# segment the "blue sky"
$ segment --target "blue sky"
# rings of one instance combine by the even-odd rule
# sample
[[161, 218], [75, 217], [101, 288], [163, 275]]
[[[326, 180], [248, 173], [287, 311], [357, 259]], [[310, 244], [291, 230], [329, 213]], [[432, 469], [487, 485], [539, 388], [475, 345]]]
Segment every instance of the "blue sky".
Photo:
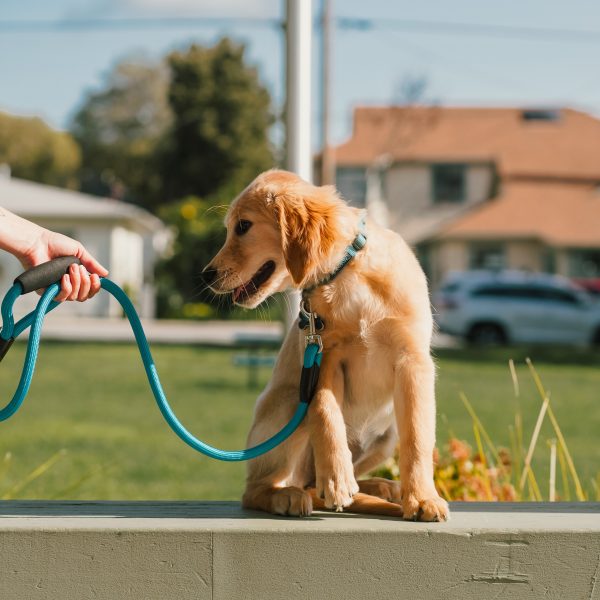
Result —
[[[382, 28], [364, 32], [341, 30], [335, 31], [332, 128], [335, 141], [342, 140], [350, 134], [352, 107], [358, 104], [385, 104], [397, 101], [400, 82], [407, 77], [424, 76], [428, 81], [427, 97], [446, 105], [571, 105], [600, 115], [600, 3], [592, 0], [531, 0], [495, 2], [476, 0], [431, 0], [418, 3], [401, 0], [333, 0], [336, 16], [381, 19], [408, 19], [567, 30], [599, 31], [594, 39], [559, 34], [543, 38], [525, 35], [518, 38], [485, 35], [471, 36]], [[156, 57], [191, 42], [210, 43], [225, 33], [249, 45], [249, 56], [278, 103], [283, 99], [283, 43], [281, 33], [272, 27], [191, 27], [137, 31], [92, 31], [25, 33], [0, 30], [0, 109], [24, 115], [40, 115], [55, 127], [65, 128], [86, 91], [101, 85], [103, 74], [119, 59], [134, 54]], [[138, 17], [221, 16], [282, 17], [284, 0], [52, 0], [3, 0], [0, 21]], [[315, 110], [315, 144], [318, 139], [318, 110]], [[318, 72], [315, 48], [315, 79]], [[314, 0], [316, 13], [321, 0]]]

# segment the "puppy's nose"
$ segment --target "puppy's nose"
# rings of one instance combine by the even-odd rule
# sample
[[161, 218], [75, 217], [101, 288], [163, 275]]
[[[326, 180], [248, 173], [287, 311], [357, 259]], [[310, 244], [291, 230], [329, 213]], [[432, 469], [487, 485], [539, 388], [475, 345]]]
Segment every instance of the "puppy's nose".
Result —
[[202, 271], [201, 276], [205, 284], [209, 285], [216, 279], [217, 273], [217, 269], [209, 265]]

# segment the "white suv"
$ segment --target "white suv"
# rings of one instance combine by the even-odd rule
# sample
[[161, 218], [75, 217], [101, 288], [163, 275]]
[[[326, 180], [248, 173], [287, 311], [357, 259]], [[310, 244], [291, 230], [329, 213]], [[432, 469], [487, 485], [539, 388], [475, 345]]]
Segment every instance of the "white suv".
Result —
[[487, 345], [510, 343], [550, 343], [583, 345], [590, 344], [600, 344], [600, 302], [594, 300], [583, 290], [576, 286], [567, 279], [557, 276], [510, 271], [497, 272], [473, 271], [453, 274], [445, 281], [433, 299], [436, 321], [441, 332], [462, 337], [472, 344]]

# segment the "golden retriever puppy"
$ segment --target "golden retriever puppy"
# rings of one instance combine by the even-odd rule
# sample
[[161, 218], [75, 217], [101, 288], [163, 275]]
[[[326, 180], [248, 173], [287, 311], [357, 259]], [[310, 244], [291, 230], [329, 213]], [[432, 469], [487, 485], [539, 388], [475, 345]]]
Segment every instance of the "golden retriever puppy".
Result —
[[[216, 293], [231, 294], [235, 304], [253, 309], [269, 296], [291, 286], [303, 291], [306, 299], [325, 324], [321, 334], [324, 347], [319, 381], [305, 420], [291, 437], [272, 451], [249, 462], [243, 506], [283, 515], [308, 516], [314, 507], [391, 515], [428, 521], [446, 520], [449, 506], [438, 494], [433, 484], [433, 454], [435, 439], [434, 365], [430, 353], [432, 322], [426, 279], [414, 255], [399, 235], [366, 219], [366, 244], [331, 282], [319, 284], [335, 271], [358, 232], [365, 212], [348, 206], [331, 186], [315, 187], [289, 172], [274, 170], [259, 175], [230, 206], [225, 220], [227, 236], [223, 247], [204, 271], [204, 279]], [[255, 445], [274, 435], [288, 422], [298, 405], [305, 332], [295, 325], [288, 333], [277, 360], [271, 381], [258, 399], [247, 444]], [[357, 480], [392, 455], [399, 438], [401, 483], [380, 479]]]

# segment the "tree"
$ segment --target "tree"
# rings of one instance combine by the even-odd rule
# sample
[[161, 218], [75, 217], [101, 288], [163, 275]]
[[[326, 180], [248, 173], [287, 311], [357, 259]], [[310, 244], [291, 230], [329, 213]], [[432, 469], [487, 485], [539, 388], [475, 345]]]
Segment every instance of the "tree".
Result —
[[[190, 307], [199, 306], [198, 293], [201, 287], [200, 272], [218, 248], [223, 237], [222, 214], [209, 210], [217, 204], [226, 204], [260, 172], [272, 166], [273, 157], [268, 135], [273, 120], [270, 108], [270, 96], [259, 80], [257, 70], [245, 64], [244, 47], [224, 38], [214, 46], [207, 48], [194, 45], [169, 55], [161, 65], [143, 64], [127, 61], [119, 64], [110, 72], [102, 89], [89, 95], [73, 121], [72, 131], [83, 150], [82, 183], [86, 191], [129, 199], [155, 211], [173, 228], [175, 234], [172, 257], [162, 262], [157, 271], [157, 280], [159, 288], [158, 311], [161, 316], [183, 316]], [[224, 308], [219, 314], [225, 316], [229, 312]]]
[[[213, 203], [201, 200], [193, 195], [162, 207], [159, 211], [159, 216], [177, 232], [174, 238], [171, 256], [164, 259], [157, 265], [157, 314], [162, 317], [183, 317], [191, 309], [197, 312], [186, 316], [198, 316], [213, 317], [215, 313], [208, 304], [212, 296], [204, 285], [200, 275], [204, 267], [210, 262], [224, 241], [225, 230], [223, 226], [223, 210], [216, 209]], [[197, 311], [204, 311], [204, 315], [199, 315]], [[228, 312], [226, 307], [222, 317]]]
[[185, 51], [172, 53], [167, 59], [171, 74], [168, 98], [174, 118], [164, 145], [162, 158], [166, 198], [175, 199], [190, 195], [205, 197], [227, 187], [232, 194], [241, 190], [261, 171], [272, 166], [273, 157], [267, 131], [274, 120], [270, 110], [270, 96], [259, 80], [256, 69], [247, 66], [244, 61], [244, 47], [225, 38], [211, 48], [192, 45]]
[[157, 149], [171, 120], [171, 115], [167, 100], [167, 91], [169, 83], [168, 70], [164, 62], [155, 63], [129, 59], [118, 64], [109, 72], [101, 89], [89, 94], [72, 122], [71, 131], [81, 147], [83, 158], [80, 175], [82, 190], [92, 193], [127, 199], [146, 206], [156, 204], [162, 189], [162, 180], [156, 164]]
[[202, 269], [216, 253], [224, 238], [223, 215], [216, 205], [228, 204], [258, 173], [272, 166], [273, 160], [268, 131], [273, 119], [270, 110], [270, 97], [266, 89], [260, 84], [256, 70], [247, 66], [244, 61], [244, 47], [224, 38], [211, 49], [193, 45], [184, 51], [172, 53], [167, 60], [171, 73], [168, 97], [173, 117], [172, 123], [160, 149], [158, 161], [164, 182], [162, 197], [171, 203], [160, 209], [159, 214], [176, 232], [172, 256], [161, 264], [157, 273], [159, 284], [158, 311], [160, 316], [205, 316], [217, 314], [224, 318], [231, 314], [231, 307], [222, 296], [222, 305], [209, 314], [200, 274]]
[[77, 184], [77, 173], [80, 162], [80, 153], [77, 144], [68, 133], [53, 130], [42, 120], [38, 118], [26, 118], [0, 113], [0, 164], [8, 164], [12, 173], [16, 177], [58, 186], [75, 188]]

